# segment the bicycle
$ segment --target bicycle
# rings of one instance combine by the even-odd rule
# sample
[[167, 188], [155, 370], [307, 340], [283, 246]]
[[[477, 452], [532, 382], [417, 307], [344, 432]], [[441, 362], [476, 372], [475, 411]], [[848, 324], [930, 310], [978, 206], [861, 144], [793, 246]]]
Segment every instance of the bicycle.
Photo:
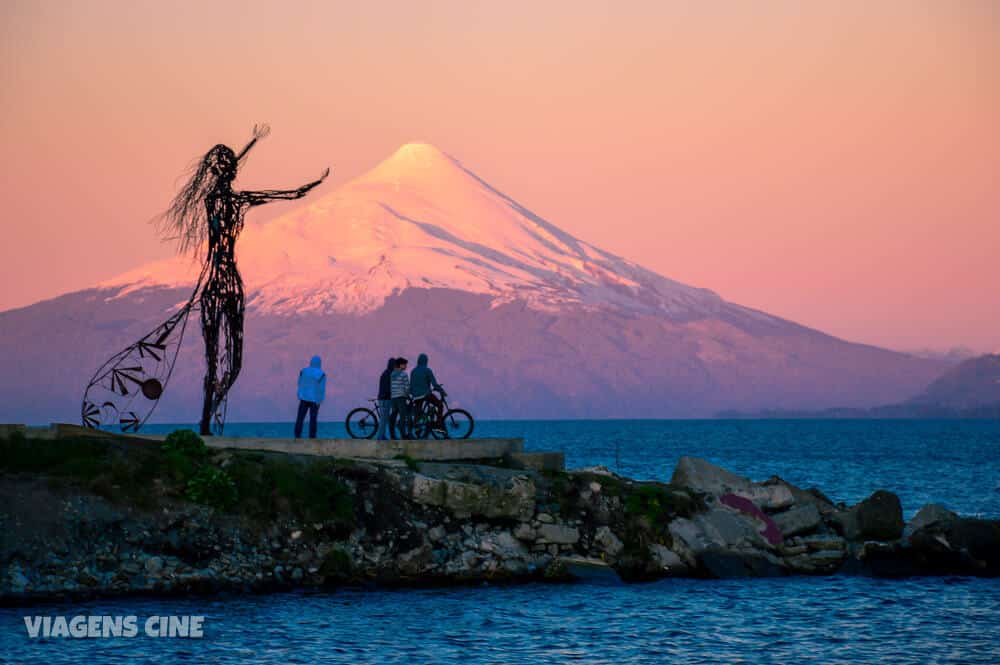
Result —
[[[470, 437], [474, 429], [474, 420], [470, 413], [463, 409], [452, 409], [448, 406], [446, 393], [442, 390], [435, 390], [442, 402], [444, 414], [440, 421], [443, 428], [435, 427], [439, 420], [436, 405], [427, 400], [414, 400], [420, 403], [417, 408], [411, 408], [411, 433], [415, 439], [425, 439], [430, 436], [436, 439], [444, 439], [448, 438], [465, 439]], [[360, 407], [350, 410], [344, 422], [348, 433], [354, 439], [372, 439], [378, 431], [380, 418], [388, 418], [389, 414], [382, 414], [377, 399], [369, 399], [374, 408]]]
[[370, 439], [374, 437], [378, 430], [380, 416], [387, 419], [389, 414], [381, 414], [381, 410], [377, 399], [370, 399], [374, 409], [363, 407], [355, 408], [349, 412], [345, 420], [345, 426], [350, 437], [356, 439]]
[[[447, 400], [447, 394], [441, 385], [441, 389], [435, 389], [443, 407], [444, 415], [439, 419], [438, 414], [438, 408], [432, 401], [424, 399], [415, 400], [421, 404], [413, 410], [413, 433], [415, 438], [425, 439], [429, 435], [436, 439], [444, 439], [448, 438], [465, 439], [470, 437], [474, 429], [474, 420], [470, 413], [463, 409], [450, 409]], [[441, 427], [437, 427], [440, 419]]]

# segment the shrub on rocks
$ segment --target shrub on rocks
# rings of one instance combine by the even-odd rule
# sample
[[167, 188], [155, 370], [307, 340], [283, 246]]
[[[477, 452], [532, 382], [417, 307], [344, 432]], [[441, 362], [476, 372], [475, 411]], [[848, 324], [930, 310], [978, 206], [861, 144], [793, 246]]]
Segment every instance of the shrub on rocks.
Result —
[[165, 439], [161, 448], [163, 452], [168, 454], [175, 453], [193, 459], [204, 459], [208, 454], [208, 449], [202, 438], [192, 430], [187, 429], [183, 430], [176, 430], [170, 433]]
[[220, 509], [229, 509], [235, 505], [238, 497], [237, 491], [234, 481], [224, 470], [208, 466], [204, 466], [187, 483], [185, 495], [191, 501]]

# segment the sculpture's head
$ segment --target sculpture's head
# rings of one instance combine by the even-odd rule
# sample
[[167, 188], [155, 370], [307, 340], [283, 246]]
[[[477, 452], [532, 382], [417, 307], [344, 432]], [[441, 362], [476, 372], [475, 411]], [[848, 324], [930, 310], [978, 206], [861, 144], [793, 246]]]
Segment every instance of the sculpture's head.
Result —
[[224, 182], [231, 183], [236, 177], [238, 162], [237, 156], [233, 150], [227, 146], [222, 144], [218, 144], [211, 149], [206, 155], [204, 159], [204, 163], [215, 177]]
[[[211, 193], [224, 194], [236, 178], [238, 169], [248, 150], [260, 139], [268, 134], [268, 126], [254, 126], [253, 138], [239, 154], [225, 144], [217, 144], [194, 163], [191, 174], [187, 182], [174, 198], [168, 210], [157, 219], [164, 237], [179, 240], [179, 251], [199, 253], [205, 244], [208, 225], [206, 210], [206, 197]], [[223, 191], [219, 192], [220, 184]]]

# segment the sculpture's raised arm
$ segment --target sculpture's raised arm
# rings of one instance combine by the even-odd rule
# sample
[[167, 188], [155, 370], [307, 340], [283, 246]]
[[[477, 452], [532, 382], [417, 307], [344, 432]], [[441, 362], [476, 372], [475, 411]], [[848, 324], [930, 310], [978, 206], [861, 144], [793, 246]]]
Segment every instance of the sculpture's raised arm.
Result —
[[292, 200], [302, 198], [311, 190], [323, 182], [330, 172], [328, 167], [323, 173], [320, 178], [293, 190], [268, 190], [248, 191], [240, 192], [239, 196], [241, 200], [251, 206], [261, 205], [274, 200]]
[[246, 146], [241, 150], [237, 156], [237, 162], [241, 162], [248, 152], [256, 143], [260, 139], [264, 138], [270, 134], [270, 125], [264, 124], [262, 125], [255, 125], [253, 129], [253, 136]]

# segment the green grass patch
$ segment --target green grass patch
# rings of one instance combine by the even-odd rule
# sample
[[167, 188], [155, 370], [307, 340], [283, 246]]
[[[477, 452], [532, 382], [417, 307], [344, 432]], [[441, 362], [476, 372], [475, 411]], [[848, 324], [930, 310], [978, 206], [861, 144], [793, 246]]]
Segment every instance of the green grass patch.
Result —
[[225, 470], [210, 466], [202, 466], [187, 483], [185, 495], [189, 500], [223, 510], [227, 510], [233, 507], [239, 498], [236, 486], [233, 480]]
[[413, 471], [419, 471], [420, 466], [418, 461], [412, 457], [408, 455], [404, 454], [399, 454], [394, 457], [394, 459], [403, 461], [407, 467], [409, 469]]
[[354, 504], [349, 488], [333, 474], [339, 464], [333, 460], [311, 460], [304, 462], [277, 455], [241, 454], [233, 457], [227, 468], [233, 479], [240, 497], [239, 511], [253, 518], [269, 519], [283, 512], [289, 512], [306, 521], [325, 522], [331, 521], [348, 527], [354, 523]]
[[693, 497], [688, 493], [665, 486], [656, 484], [643, 484], [637, 486], [625, 497], [625, 512], [628, 517], [645, 517], [652, 526], [664, 524], [677, 517], [690, 517], [703, 508], [699, 500]]
[[0, 472], [15, 473], [43, 473], [51, 475], [89, 480], [94, 478], [102, 472], [102, 463], [108, 456], [109, 444], [105, 441], [83, 437], [67, 439], [43, 440], [25, 438], [21, 433], [16, 432], [6, 439], [0, 439]]
[[305, 521], [334, 523], [347, 528], [354, 524], [354, 504], [350, 489], [335, 473], [345, 462], [331, 459], [306, 459], [274, 453], [231, 451], [214, 454], [194, 432], [186, 431], [172, 433], [163, 443], [82, 437], [62, 439], [29, 439], [18, 433], [0, 441], [0, 473], [37, 475], [46, 478], [53, 487], [79, 486], [116, 503], [152, 508], [163, 498], [181, 499], [263, 520], [272, 520], [281, 515], [292, 515]]

